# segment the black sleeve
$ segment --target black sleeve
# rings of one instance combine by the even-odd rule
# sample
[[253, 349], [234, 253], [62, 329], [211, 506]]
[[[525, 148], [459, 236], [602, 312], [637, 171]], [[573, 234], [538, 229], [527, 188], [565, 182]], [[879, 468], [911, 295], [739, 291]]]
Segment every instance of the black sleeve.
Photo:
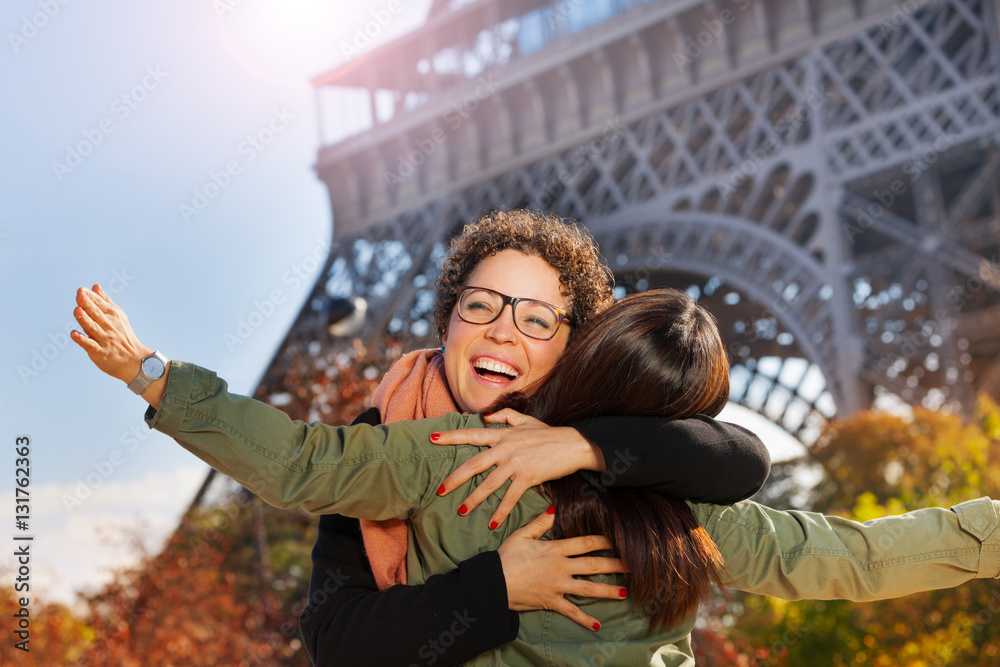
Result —
[[[300, 627], [307, 651], [315, 666], [433, 664], [440, 667], [458, 665], [514, 639], [519, 627], [518, 614], [508, 610], [506, 585], [499, 556], [495, 551], [484, 552], [461, 563], [456, 570], [429, 578], [425, 584], [416, 586], [394, 586], [380, 593], [365, 554], [358, 520], [337, 515], [323, 515], [319, 522], [319, 533], [312, 554], [313, 565], [308, 605], [300, 616]], [[371, 411], [364, 413], [354, 423], [379, 423], [376, 409], [373, 422]]]
[[754, 433], [738, 425], [718, 421], [706, 416], [700, 415], [690, 419], [670, 420], [648, 417], [600, 417], [570, 424], [602, 450], [607, 465], [604, 473], [581, 471], [585, 478], [598, 489], [605, 487], [641, 488], [667, 496], [705, 503], [730, 504], [750, 497], [760, 489], [769, 474], [770, 458], [766, 447]]

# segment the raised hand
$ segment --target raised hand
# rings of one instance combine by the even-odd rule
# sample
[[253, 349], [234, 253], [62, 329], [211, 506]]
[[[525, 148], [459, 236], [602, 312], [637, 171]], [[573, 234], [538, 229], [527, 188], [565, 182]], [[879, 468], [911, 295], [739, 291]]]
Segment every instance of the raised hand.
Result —
[[550, 427], [538, 420], [511, 409], [505, 409], [483, 418], [489, 423], [511, 423], [511, 428], [493, 429], [470, 428], [438, 433], [431, 437], [432, 442], [442, 445], [470, 444], [489, 448], [466, 461], [445, 478], [441, 495], [445, 495], [476, 475], [497, 466], [486, 478], [463, 502], [469, 513], [509, 479], [511, 483], [490, 520], [490, 526], [494, 528], [503, 522], [525, 491], [533, 486], [583, 470], [604, 471], [605, 463], [602, 451], [583, 437], [576, 429], [569, 427]]
[[[95, 284], [92, 290], [81, 287], [76, 294], [77, 306], [74, 310], [74, 316], [83, 331], [72, 330], [71, 337], [88, 355], [91, 360], [100, 370], [128, 384], [139, 374], [142, 359], [155, 352], [138, 340], [123, 310], [108, 297], [99, 284]], [[166, 376], [152, 385], [143, 394], [143, 398], [155, 406], [159, 405]]]

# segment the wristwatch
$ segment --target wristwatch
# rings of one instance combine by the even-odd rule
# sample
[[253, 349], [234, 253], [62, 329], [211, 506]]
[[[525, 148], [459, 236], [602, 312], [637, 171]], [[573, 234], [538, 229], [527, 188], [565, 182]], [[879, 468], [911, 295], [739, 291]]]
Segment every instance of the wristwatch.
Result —
[[141, 395], [152, 382], [159, 379], [165, 374], [167, 361], [169, 360], [157, 351], [151, 355], [144, 358], [141, 363], [141, 369], [138, 375], [128, 384], [128, 388], [136, 394]]

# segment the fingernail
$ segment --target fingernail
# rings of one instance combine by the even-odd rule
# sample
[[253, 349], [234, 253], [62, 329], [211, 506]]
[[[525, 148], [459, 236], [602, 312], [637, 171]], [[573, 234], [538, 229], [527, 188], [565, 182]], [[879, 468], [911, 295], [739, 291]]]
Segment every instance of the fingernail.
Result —
[[628, 595], [628, 590], [625, 588], [620, 588], [619, 592], [619, 596], [622, 598], [626, 598]]
[[468, 509], [466, 505], [462, 504], [458, 509], [458, 513], [463, 516], [464, 516], [468, 513]]
[[490, 530], [494, 530], [498, 527], [498, 523], [495, 521], [490, 521], [489, 526]]
[[446, 489], [444, 484], [442, 484], [437, 491], [438, 496], [444, 495]]
[[484, 414], [483, 417], [484, 419], [489, 417], [493, 415], [495, 413], [487, 413], [489, 414]]
[[440, 439], [440, 433], [434, 433], [430, 435], [430, 440], [436, 442]]
[[552, 516], [555, 512], [555, 508], [554, 503], [547, 508], [546, 513]]
[[600, 629], [601, 625], [599, 622], [595, 622], [592, 627], [592, 628], [594, 631], [598, 631]]

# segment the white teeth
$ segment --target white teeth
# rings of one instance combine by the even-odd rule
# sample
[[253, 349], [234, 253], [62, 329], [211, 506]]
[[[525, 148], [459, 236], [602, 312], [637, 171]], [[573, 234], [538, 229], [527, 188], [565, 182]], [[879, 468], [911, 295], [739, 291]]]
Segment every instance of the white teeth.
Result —
[[505, 374], [516, 379], [520, 374], [514, 368], [506, 364], [487, 358], [479, 358], [472, 363], [474, 367], [492, 372]]

